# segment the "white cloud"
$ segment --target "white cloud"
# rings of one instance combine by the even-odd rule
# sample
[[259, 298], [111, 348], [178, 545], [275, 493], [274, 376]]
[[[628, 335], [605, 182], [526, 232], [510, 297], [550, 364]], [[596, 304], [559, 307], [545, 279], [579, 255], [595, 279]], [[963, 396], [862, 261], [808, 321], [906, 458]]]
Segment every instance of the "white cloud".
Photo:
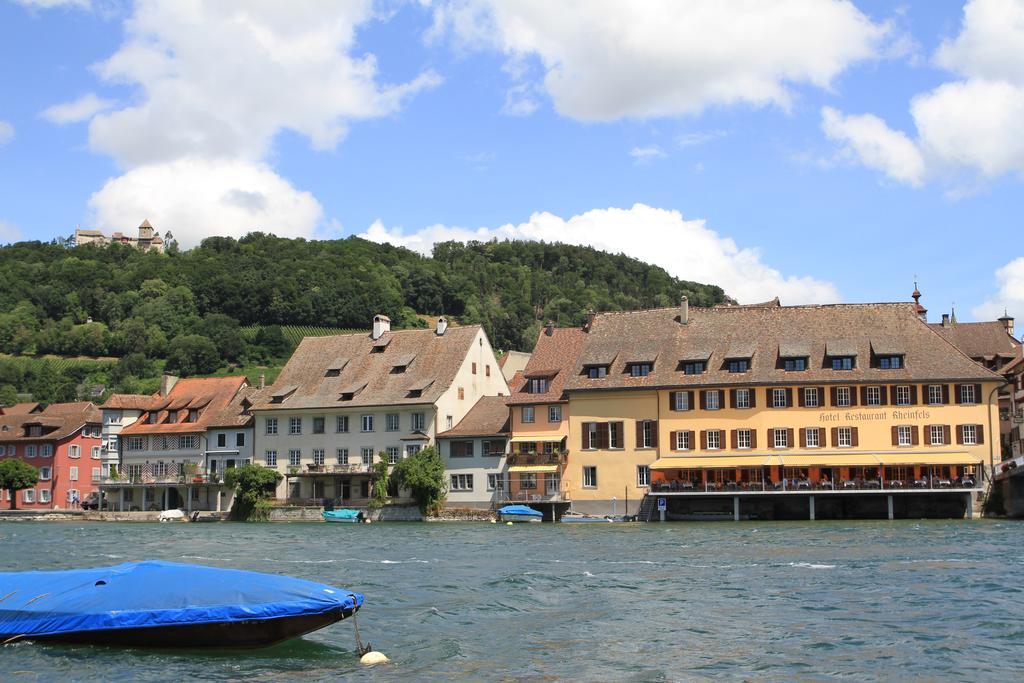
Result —
[[73, 8], [86, 9], [91, 6], [90, 0], [14, 0], [15, 3], [29, 8], [40, 9], [52, 9], [60, 7], [68, 7]]
[[0, 147], [10, 142], [15, 137], [15, 130], [12, 124], [4, 120], [0, 120]]
[[635, 162], [639, 164], [648, 162], [658, 158], [662, 158], [666, 157], [666, 153], [657, 145], [648, 145], [641, 147], [634, 147], [629, 151], [630, 156], [634, 158]]
[[857, 159], [866, 166], [884, 172], [894, 179], [916, 186], [921, 185], [925, 170], [924, 160], [915, 144], [903, 133], [891, 130], [880, 118], [870, 114], [845, 116], [831, 107], [825, 107], [822, 111], [824, 133], [831, 139], [842, 143], [846, 155]]
[[706, 227], [704, 220], [685, 220], [679, 212], [637, 204], [628, 209], [614, 208], [596, 209], [565, 219], [547, 212], [533, 213], [527, 222], [473, 230], [436, 224], [410, 233], [398, 228], [389, 229], [378, 220], [359, 236], [377, 242], [386, 242], [429, 254], [434, 243], [445, 240], [486, 241], [493, 239], [546, 240], [593, 247], [614, 253], [622, 253], [662, 267], [674, 276], [722, 286], [728, 294], [741, 302], [765, 301], [777, 295], [787, 304], [840, 301], [839, 292], [832, 283], [804, 276], [787, 276], [763, 263], [757, 248], [739, 248], [731, 238], [722, 236]]
[[723, 130], [710, 130], [683, 134], [677, 137], [676, 141], [679, 146], [684, 148], [702, 145], [712, 141], [726, 136], [727, 132]]
[[977, 320], [990, 320], [1000, 317], [1006, 311], [1018, 320], [1024, 318], [1024, 257], [1017, 257], [996, 271], [996, 281], [999, 289], [996, 294], [972, 309], [972, 315]]
[[60, 125], [89, 120], [97, 114], [113, 107], [115, 103], [109, 100], [98, 97], [95, 93], [88, 93], [75, 100], [65, 103], [51, 106], [40, 113], [41, 117], [53, 123]]
[[[498, 49], [508, 57], [521, 81], [532, 84], [541, 81], [559, 113], [578, 120], [605, 121], [696, 113], [711, 105], [749, 104], [789, 107], [793, 97], [791, 85], [804, 84], [825, 88], [852, 63], [878, 55], [889, 27], [874, 23], [847, 0], [775, 0], [771, 2], [728, 3], [717, 0], [646, 0], [640, 3], [617, 0], [580, 0], [556, 2], [545, 0], [457, 0], [438, 6], [429, 40], [447, 31], [461, 47]], [[524, 63], [536, 63], [544, 75], [534, 77]]]
[[973, 0], [965, 6], [963, 24], [957, 38], [942, 43], [933, 58], [936, 64], [963, 78], [945, 83], [912, 99], [910, 109], [916, 130], [916, 139], [891, 129], [880, 119], [871, 115], [845, 116], [833, 110], [823, 110], [823, 126], [829, 136], [842, 142], [867, 166], [881, 171], [899, 181], [918, 186], [925, 180], [945, 177], [962, 184], [964, 175], [991, 178], [1010, 173], [1024, 173], [1024, 141], [1020, 134], [1020, 121], [1024, 119], [1024, 0]]
[[136, 167], [120, 177], [111, 179], [90, 198], [89, 204], [96, 217], [96, 227], [107, 230], [126, 230], [148, 218], [159, 232], [170, 230], [183, 246], [193, 246], [210, 234], [240, 237], [250, 231], [261, 230], [287, 237], [311, 237], [322, 219], [322, 207], [310, 193], [298, 190], [265, 165], [238, 160], [227, 161], [190, 158]]
[[17, 226], [3, 220], [0, 220], [0, 244], [16, 242], [21, 239], [21, 233]]

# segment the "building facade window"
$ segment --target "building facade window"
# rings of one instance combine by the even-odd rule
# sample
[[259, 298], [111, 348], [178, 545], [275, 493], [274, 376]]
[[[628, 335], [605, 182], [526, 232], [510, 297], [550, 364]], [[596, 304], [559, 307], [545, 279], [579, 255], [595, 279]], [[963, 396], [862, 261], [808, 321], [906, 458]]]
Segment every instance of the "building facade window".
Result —
[[301, 450], [297, 449], [289, 449], [289, 465], [293, 467], [298, 467], [301, 463]]
[[536, 474], [523, 473], [519, 475], [519, 490], [532, 490], [537, 489]]
[[529, 380], [528, 379], [527, 393], [534, 394], [542, 394], [547, 392], [548, 386], [548, 380], [545, 378], [534, 378]]
[[962, 441], [964, 445], [977, 445], [977, 436], [976, 425], [970, 424], [970, 425], [961, 425]]
[[386, 431], [391, 432], [395, 432], [399, 431], [400, 427], [400, 415], [396, 413], [394, 414], [386, 414]]
[[692, 362], [687, 362], [683, 364], [683, 371], [685, 375], [693, 375], [704, 374], [706, 367], [706, 363], [703, 361], [696, 361]]
[[786, 429], [780, 429], [778, 428], [773, 430], [773, 440], [775, 448], [789, 448], [788, 433]]
[[790, 358], [784, 360], [784, 367], [785, 371], [806, 371], [806, 358]]
[[[42, 444], [40, 447], [40, 457], [52, 457], [54, 448], [53, 444]], [[95, 459], [99, 459], [100, 447], [95, 445], [92, 449], [92, 457]]]
[[749, 368], [749, 361], [745, 359], [729, 360], [727, 368], [729, 373], [746, 373]]
[[848, 427], [839, 427], [837, 430], [837, 447], [852, 447], [852, 428]]
[[804, 394], [804, 407], [815, 408], [819, 407], [819, 394], [817, 388], [811, 387], [807, 387], [802, 390]]
[[265, 453], [265, 457], [264, 459], [266, 467], [273, 468], [277, 467], [277, 450], [267, 450]]
[[337, 415], [336, 418], [336, 433], [349, 433], [349, 416], [345, 415]]
[[373, 460], [373, 449], [371, 448], [365, 447], [361, 449], [361, 457], [363, 466], [368, 466], [372, 464]]
[[960, 386], [960, 403], [965, 404], [976, 404], [975, 385], [971, 384], [965, 384]]
[[469, 491], [473, 490], [473, 474], [450, 474], [450, 490], [455, 491]]
[[241, 432], [236, 433], [235, 445], [237, 448], [241, 448], [245, 446], [245, 433]]
[[842, 357], [833, 357], [831, 360], [831, 365], [833, 370], [840, 370], [844, 371], [853, 369], [854, 365], [854, 358], [849, 356], [844, 356]]
[[415, 432], [421, 432], [425, 431], [425, 414], [421, 412], [411, 413], [412, 424], [411, 429]]
[[325, 417], [313, 417], [312, 433], [317, 434], [325, 434]]
[[944, 403], [943, 396], [943, 389], [942, 385], [928, 385], [928, 403], [931, 405], [941, 405]]
[[23, 503], [35, 503], [35, 489], [24, 489], [22, 492]]
[[690, 392], [684, 391], [678, 391], [674, 393], [674, 409], [677, 411], [687, 411], [691, 409], [690, 402]]
[[45, 481], [51, 479], [52, 475], [52, 471], [50, 467], [43, 467], [39, 468], [39, 479]]
[[740, 409], [747, 409], [751, 407], [750, 396], [750, 389], [744, 389], [736, 389], [736, 407]]
[[912, 446], [912, 426], [897, 426], [897, 446]]
[[400, 458], [400, 448], [395, 446], [389, 446], [386, 450], [387, 456], [387, 460], [389, 465], [393, 465], [397, 464]]
[[847, 407], [851, 406], [851, 387], [838, 387], [836, 390], [836, 407]]
[[41, 489], [39, 492], [39, 502], [44, 504], [50, 502], [50, 491], [47, 489]]
[[710, 410], [716, 410], [720, 409], [720, 392], [717, 390], [709, 390], [705, 392], [705, 409]]
[[557, 423], [561, 422], [562, 418], [562, 405], [552, 405], [548, 407], [548, 423]]
[[197, 450], [199, 447], [199, 435], [195, 434], [187, 434], [178, 436], [178, 450]]
[[365, 433], [374, 431], [374, 415], [361, 415], [361, 431]]
[[125, 440], [125, 449], [128, 451], [145, 451], [146, 437], [140, 436], [128, 436]]
[[406, 457], [411, 457], [420, 452], [422, 446], [418, 444], [410, 444], [406, 446]]
[[344, 465], [349, 465], [349, 448], [336, 448], [336, 458], [337, 464]]
[[[38, 446], [35, 444], [30, 444], [25, 447], [25, 456], [29, 458], [34, 458], [37, 456], [37, 452]], [[69, 446], [69, 457], [77, 457], [75, 453], [74, 449], [77, 449], [77, 446]]]
[[637, 487], [650, 487], [650, 466], [640, 465], [637, 468]]
[[533, 406], [523, 406], [521, 409], [521, 423], [534, 423], [535, 419], [535, 412]]
[[597, 466], [585, 466], [582, 468], [583, 478], [583, 488], [597, 488]]
[[706, 434], [707, 444], [707, 450], [717, 450], [721, 448], [721, 430], [707, 430]]
[[219, 433], [216, 438], [217, 448], [226, 448], [226, 443], [227, 435], [223, 433]]
[[598, 366], [591, 366], [587, 368], [587, 377], [590, 379], [598, 379], [603, 378], [607, 376], [608, 368], [609, 367], [602, 365]]
[[265, 435], [278, 435], [278, 422], [277, 418], [265, 418]]
[[911, 391], [909, 386], [897, 386], [896, 389], [895, 403], [899, 406], [906, 406], [911, 405]]
[[901, 356], [895, 355], [889, 356], [881, 356], [878, 360], [880, 369], [900, 369], [903, 365]]
[[945, 442], [943, 425], [933, 425], [929, 427], [930, 443], [932, 445], [944, 445]]
[[874, 386], [870, 386], [866, 388], [866, 405], [871, 406], [877, 406], [881, 405], [881, 394], [880, 387]]
[[652, 448], [655, 444], [655, 431], [657, 428], [657, 423], [649, 420], [641, 421], [641, 436], [640, 445], [644, 448]]
[[505, 491], [505, 479], [504, 474], [487, 474], [487, 487], [489, 491]]
[[69, 469], [69, 480], [74, 481], [78, 481], [79, 473], [79, 468], [76, 466], [70, 466]]
[[289, 435], [302, 435], [302, 417], [289, 417]]
[[453, 416], [451, 415], [446, 415], [446, 429], [451, 429], [453, 425]]
[[811, 448], [815, 448], [820, 447], [820, 428], [807, 428], [805, 431], [805, 439], [806, 447]]
[[459, 387], [458, 390], [458, 399], [460, 400], [464, 400], [465, 398], [465, 392], [463, 387]]
[[314, 466], [323, 466], [325, 459], [325, 454], [324, 449], [313, 449], [312, 453], [313, 461]]
[[629, 367], [629, 372], [632, 377], [646, 377], [652, 372], [652, 364], [648, 363], [631, 363]]
[[778, 388], [774, 388], [771, 390], [772, 396], [772, 408], [783, 408], [788, 407], [787, 397], [787, 393], [786, 389]]
[[747, 449], [751, 448], [751, 429], [739, 429], [737, 432], [737, 448], [742, 449]]
[[[77, 459], [81, 457], [81, 450], [80, 445], [75, 444], [68, 446], [68, 457]], [[33, 451], [32, 455], [36, 455]], [[34, 451], [34, 446], [32, 450]]]

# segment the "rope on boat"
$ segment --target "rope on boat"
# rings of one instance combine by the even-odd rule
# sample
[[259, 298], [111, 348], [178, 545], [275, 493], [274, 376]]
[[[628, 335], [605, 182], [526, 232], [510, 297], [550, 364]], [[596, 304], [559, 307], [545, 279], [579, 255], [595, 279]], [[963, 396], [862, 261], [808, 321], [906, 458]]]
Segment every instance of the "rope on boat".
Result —
[[0, 647], [14, 642], [19, 639], [23, 638], [26, 634], [19, 634], [0, 642]]
[[[358, 610], [357, 604], [352, 614], [352, 620], [353, 622], [357, 647], [357, 654], [361, 657], [371, 651], [372, 651], [372, 646], [368, 644], [364, 646], [361, 639], [356, 614]], [[356, 600], [355, 595], [349, 595], [353, 600], [354, 606]]]

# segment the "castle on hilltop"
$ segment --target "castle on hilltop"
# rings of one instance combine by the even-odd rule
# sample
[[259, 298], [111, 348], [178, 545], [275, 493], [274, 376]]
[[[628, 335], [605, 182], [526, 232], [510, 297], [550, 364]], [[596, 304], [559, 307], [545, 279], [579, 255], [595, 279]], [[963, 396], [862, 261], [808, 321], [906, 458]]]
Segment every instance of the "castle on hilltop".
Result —
[[162, 254], [165, 249], [165, 240], [156, 231], [147, 219], [138, 227], [138, 233], [137, 237], [128, 236], [121, 232], [115, 232], [109, 237], [105, 236], [101, 231], [92, 229], [82, 229], [76, 226], [74, 241], [75, 247], [87, 244], [97, 244], [101, 245], [116, 243], [132, 246], [144, 251], [155, 251]]

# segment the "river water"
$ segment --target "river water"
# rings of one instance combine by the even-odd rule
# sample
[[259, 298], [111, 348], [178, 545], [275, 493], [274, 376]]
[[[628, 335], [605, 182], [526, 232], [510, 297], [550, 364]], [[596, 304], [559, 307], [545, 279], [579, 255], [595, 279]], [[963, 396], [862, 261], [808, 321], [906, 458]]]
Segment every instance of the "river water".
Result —
[[1017, 680], [1024, 643], [1024, 595], [1019, 577], [1024, 566], [1024, 523], [990, 521], [813, 522], [589, 525], [393, 524], [234, 524], [0, 523], [0, 571], [96, 566], [145, 559], [162, 559], [286, 574], [350, 588], [367, 596], [358, 620], [363, 637], [394, 660], [392, 664], [366, 670], [356, 661], [352, 623], [345, 621], [287, 644], [263, 650], [226, 652], [132, 650], [20, 643], [0, 647], [0, 680], [173, 680], [204, 679], [265, 681], [362, 679], [429, 680], [452, 677], [468, 680], [688, 680], [709, 678], [778, 680], [885, 679]]

